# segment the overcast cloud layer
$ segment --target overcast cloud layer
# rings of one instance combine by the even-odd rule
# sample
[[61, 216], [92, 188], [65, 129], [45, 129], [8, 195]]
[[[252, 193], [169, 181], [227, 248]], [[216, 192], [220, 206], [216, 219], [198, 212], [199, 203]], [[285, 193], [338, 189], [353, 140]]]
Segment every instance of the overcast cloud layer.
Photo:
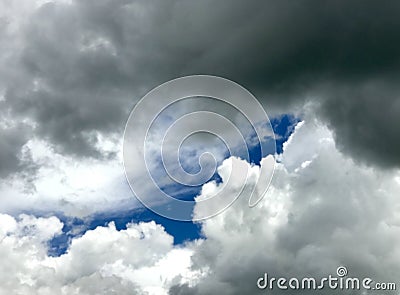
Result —
[[91, 1], [2, 1], [0, 19], [2, 24], [0, 33], [1, 47], [0, 70], [1, 116], [8, 128], [1, 130], [2, 138], [10, 133], [14, 134], [1, 149], [1, 176], [8, 175], [24, 167], [17, 158], [23, 144], [32, 136], [47, 140], [60, 152], [81, 157], [103, 157], [108, 155], [96, 146], [99, 131], [107, 136], [113, 133], [121, 134], [127, 114], [138, 99], [150, 89], [170, 79], [184, 75], [201, 73], [220, 75], [234, 80], [250, 89], [270, 110], [293, 111], [293, 106], [309, 100], [318, 104], [318, 115], [333, 128], [340, 148], [360, 160], [383, 166], [398, 167], [400, 142], [398, 129], [400, 117], [399, 92], [398, 88], [400, 47], [400, 4], [396, 1], [371, 2], [359, 1], [237, 1], [150, 1], [111, 0]]

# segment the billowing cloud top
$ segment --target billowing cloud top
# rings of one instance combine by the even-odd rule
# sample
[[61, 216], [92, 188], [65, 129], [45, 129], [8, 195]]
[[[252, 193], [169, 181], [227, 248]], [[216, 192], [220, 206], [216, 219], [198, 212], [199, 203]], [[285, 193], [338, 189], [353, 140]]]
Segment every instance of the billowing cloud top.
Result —
[[[38, 218], [27, 215], [18, 216], [0, 215], [0, 252], [4, 258], [1, 265], [0, 294], [11, 294], [258, 294], [256, 280], [266, 272], [275, 277], [325, 276], [335, 273], [336, 267], [345, 265], [352, 277], [372, 277], [375, 281], [397, 282], [400, 272], [400, 254], [398, 250], [400, 227], [399, 207], [400, 172], [385, 172], [357, 164], [337, 150], [332, 134], [326, 126], [317, 121], [309, 119], [298, 126], [286, 145], [276, 171], [277, 175], [267, 195], [257, 207], [249, 209], [246, 197], [242, 197], [230, 208], [218, 216], [201, 222], [203, 239], [177, 246], [173, 246], [173, 237], [167, 234], [162, 227], [153, 223], [128, 224], [126, 230], [117, 231], [113, 223], [87, 232], [82, 236], [73, 238], [66, 253], [59, 257], [48, 257], [46, 244], [53, 236], [61, 233], [62, 224], [56, 217]], [[204, 185], [200, 198], [204, 198], [220, 189], [221, 184], [211, 182]], [[233, 184], [223, 189], [225, 194], [236, 193], [237, 187]], [[229, 165], [223, 164], [219, 170], [221, 174], [228, 173]], [[254, 174], [262, 173], [263, 166], [251, 168]], [[249, 186], [253, 185], [256, 178], [249, 178]], [[311, 146], [310, 152], [305, 154], [301, 151]], [[226, 161], [241, 161], [235, 157]], [[269, 290], [272, 294], [280, 290]]]

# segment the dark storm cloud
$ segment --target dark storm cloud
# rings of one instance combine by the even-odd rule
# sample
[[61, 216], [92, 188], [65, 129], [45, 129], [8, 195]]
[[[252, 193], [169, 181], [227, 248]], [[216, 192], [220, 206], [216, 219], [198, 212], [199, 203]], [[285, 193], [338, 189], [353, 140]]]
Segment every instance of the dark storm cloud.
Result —
[[0, 149], [0, 159], [1, 163], [0, 170], [0, 177], [2, 177], [9, 174], [10, 171], [16, 171], [19, 165], [19, 160], [16, 154], [16, 151], [20, 150], [21, 146], [24, 144], [25, 138], [24, 136], [19, 136], [18, 133], [19, 130], [14, 129], [8, 130], [1, 130], [0, 133], [1, 138]]
[[[44, 5], [32, 13], [18, 32], [18, 47], [8, 60], [13, 69], [11, 77], [5, 78], [6, 102], [14, 110], [15, 116], [28, 116], [38, 123], [37, 134], [51, 141], [63, 152], [77, 155], [100, 156], [94, 145], [96, 141], [93, 131], [108, 133], [121, 132], [128, 113], [138, 99], [150, 89], [165, 81], [182, 75], [203, 73], [225, 76], [245, 86], [265, 101], [265, 105], [289, 111], [293, 105], [301, 104], [308, 99], [319, 102], [322, 117], [331, 124], [343, 149], [363, 160], [390, 166], [400, 164], [400, 146], [399, 133], [394, 130], [399, 124], [400, 113], [396, 102], [399, 94], [396, 84], [399, 76], [400, 40], [400, 3], [396, 1], [369, 2], [361, 1], [228, 1], [120, 1], [103, 0], [99, 1], [74, 1], [70, 4], [56, 3]], [[354, 122], [359, 122], [363, 133], [354, 134]], [[389, 116], [385, 114], [384, 109], [390, 109]], [[382, 111], [377, 112], [377, 106], [382, 106]]]
[[383, 81], [374, 80], [344, 85], [334, 85], [327, 88], [325, 93], [327, 100], [323, 102], [320, 108], [321, 115], [328, 123], [335, 132], [336, 143], [341, 150], [349, 154], [356, 160], [365, 160], [369, 163], [374, 163], [386, 167], [400, 167], [400, 133], [398, 129], [400, 125], [400, 89], [396, 81], [387, 80]]
[[31, 163], [30, 152], [22, 149], [23, 146], [29, 138], [30, 134], [30, 128], [21, 124], [17, 124], [19, 125], [4, 128], [0, 128], [0, 178], [6, 177], [14, 173], [19, 172], [22, 177], [27, 180], [31, 180], [35, 172], [36, 166]]

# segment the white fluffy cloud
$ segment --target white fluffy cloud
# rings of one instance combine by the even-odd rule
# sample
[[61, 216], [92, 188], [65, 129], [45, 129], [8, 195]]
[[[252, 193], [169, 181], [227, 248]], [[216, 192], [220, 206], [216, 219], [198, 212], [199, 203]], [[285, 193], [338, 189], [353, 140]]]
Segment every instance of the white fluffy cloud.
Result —
[[[56, 218], [37, 218], [25, 215], [15, 218], [8, 215], [0, 215], [0, 252], [3, 259], [1, 265], [0, 294], [169, 294], [257, 294], [256, 281], [265, 271], [276, 277], [307, 276], [313, 275], [317, 277], [334, 273], [338, 266], [345, 265], [353, 277], [370, 277], [378, 281], [397, 282], [400, 275], [400, 254], [398, 246], [400, 242], [400, 202], [397, 198], [400, 191], [400, 174], [397, 170], [383, 171], [357, 164], [337, 150], [331, 131], [313, 119], [307, 119], [300, 124], [285, 146], [275, 173], [274, 180], [266, 197], [254, 208], [248, 208], [248, 198], [242, 195], [234, 205], [220, 215], [200, 222], [205, 239], [182, 246], [174, 246], [172, 237], [153, 222], [149, 223], [129, 224], [126, 230], [117, 231], [112, 223], [105, 227], [100, 227], [72, 240], [67, 253], [59, 257], [48, 257], [46, 244], [53, 236], [60, 233], [63, 224]], [[222, 189], [216, 183], [207, 183], [199, 198], [206, 197]], [[236, 186], [222, 188], [226, 194], [235, 193]], [[258, 167], [251, 167], [254, 176], [262, 172]], [[228, 173], [224, 169], [230, 165], [222, 165], [219, 170], [221, 174]], [[256, 177], [251, 177], [249, 181], [250, 187]]]
[[[399, 171], [381, 171], [371, 167], [359, 166], [337, 150], [332, 134], [327, 128], [316, 121], [309, 119], [300, 124], [285, 146], [272, 186], [260, 205], [254, 208], [248, 208], [246, 198], [240, 198], [233, 206], [223, 213], [202, 223], [202, 230], [207, 239], [196, 249], [192, 258], [194, 265], [193, 269], [207, 271], [207, 275], [195, 286], [191, 288], [186, 285], [176, 286], [170, 290], [173, 294], [257, 294], [256, 279], [266, 272], [275, 277], [301, 277], [313, 275], [319, 277], [335, 273], [337, 266], [345, 265], [352, 276], [369, 277], [385, 282], [398, 280], [400, 273], [400, 254], [398, 246], [400, 242], [400, 201], [398, 197], [400, 192]], [[220, 188], [214, 183], [204, 186], [203, 195], [209, 195]], [[235, 188], [224, 188], [224, 193], [229, 194], [235, 193]]]
[[192, 251], [190, 247], [183, 248], [173, 247], [173, 237], [167, 234], [162, 227], [153, 222], [134, 224], [129, 224], [126, 230], [117, 231], [113, 223], [87, 232], [82, 236], [73, 240], [67, 253], [59, 257], [48, 257], [47, 252], [47, 243], [51, 238], [60, 233], [63, 225], [56, 217], [44, 218], [37, 218], [26, 215], [21, 215], [16, 219], [3, 213], [0, 217], [0, 255], [2, 259], [0, 266], [0, 294], [131, 294], [164, 294], [172, 284], [180, 283], [195, 275], [189, 268], [191, 263], [190, 258]]
[[[25, 145], [25, 149], [29, 151], [30, 159], [36, 168], [35, 174], [31, 180], [19, 177], [20, 175], [10, 177], [0, 183], [0, 190], [2, 197], [0, 201], [1, 212], [13, 215], [23, 212], [60, 212], [68, 216], [79, 217], [84, 217], [95, 213], [122, 208], [129, 209], [139, 207], [139, 202], [132, 195], [123, 172], [122, 158], [120, 154], [108, 160], [84, 159], [78, 161], [74, 158], [56, 153], [50, 144], [43, 141], [32, 139]], [[117, 141], [102, 139], [102, 152], [116, 152], [120, 146]]]

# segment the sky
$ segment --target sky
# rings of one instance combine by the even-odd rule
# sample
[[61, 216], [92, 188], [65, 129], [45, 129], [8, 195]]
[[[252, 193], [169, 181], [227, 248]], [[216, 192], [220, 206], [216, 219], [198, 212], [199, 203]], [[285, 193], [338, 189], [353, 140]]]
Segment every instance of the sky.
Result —
[[[249, 1], [113, 0], [0, 0], [0, 294], [262, 294], [255, 282], [266, 272], [277, 277], [323, 276], [335, 273], [338, 266], [345, 266], [353, 277], [373, 277], [376, 281], [400, 283], [400, 134], [397, 129], [400, 124], [400, 2], [392, 0], [378, 2], [353, 0]], [[212, 177], [195, 186], [176, 184], [166, 176], [159, 158], [152, 153], [170, 125], [188, 112], [211, 109], [244, 129], [245, 120], [233, 108], [198, 97], [165, 109], [165, 113], [155, 121], [148, 145], [151, 172], [161, 189], [176, 198], [193, 201], [193, 219], [212, 213], [213, 208], [201, 206], [201, 201], [215, 194], [228, 197], [241, 193], [240, 185], [227, 182], [227, 175], [249, 174], [243, 193], [232, 206], [212, 218], [183, 222], [162, 217], [143, 206], [130, 189], [123, 166], [123, 135], [130, 112], [142, 97], [159, 85], [176, 78], [198, 74], [224, 77], [243, 86], [259, 100], [270, 118], [263, 126], [272, 130], [276, 145], [274, 152], [275, 171], [268, 191], [257, 206], [250, 208], [247, 203], [250, 189], [261, 185], [268, 167], [257, 145], [247, 145], [248, 159], [229, 154], [221, 141], [204, 136], [185, 141], [179, 157], [184, 171], [191, 173], [199, 172], [199, 155], [208, 150], [216, 159]], [[217, 127], [214, 120], [202, 122], [208, 129]], [[222, 137], [231, 140], [234, 134], [225, 130]], [[149, 189], [145, 196], [151, 199], [154, 193]], [[285, 293], [313, 293], [293, 290]], [[320, 293], [329, 294], [335, 291], [325, 289]], [[371, 290], [368, 294], [382, 294]], [[239, 168], [232, 172], [231, 165]]]

